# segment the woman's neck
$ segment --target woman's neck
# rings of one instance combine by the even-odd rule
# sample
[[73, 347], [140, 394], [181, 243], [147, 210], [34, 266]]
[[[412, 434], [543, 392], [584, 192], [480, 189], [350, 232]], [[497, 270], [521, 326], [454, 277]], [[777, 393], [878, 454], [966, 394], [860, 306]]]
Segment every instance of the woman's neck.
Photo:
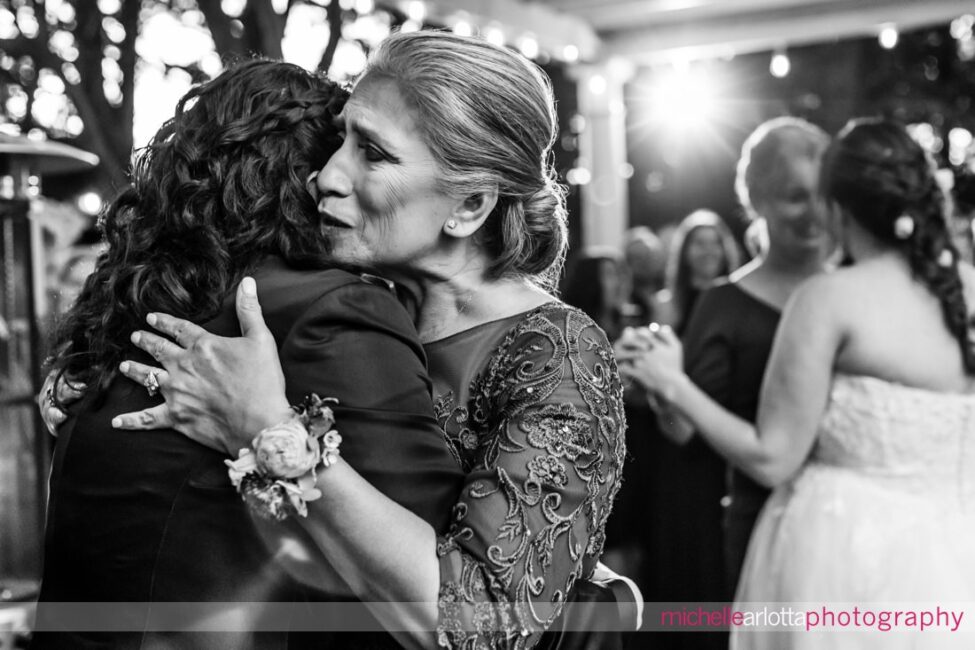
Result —
[[479, 275], [464, 275], [424, 283], [417, 322], [417, 329], [422, 342], [427, 343], [445, 338], [476, 326], [527, 311], [553, 299], [551, 295], [525, 279], [509, 278], [494, 280], [485, 279]]
[[801, 254], [797, 254], [793, 251], [782, 251], [772, 246], [763, 260], [755, 266], [760, 266], [766, 271], [778, 275], [797, 278], [808, 278], [827, 269], [829, 256], [828, 252], [823, 250], [814, 250]]

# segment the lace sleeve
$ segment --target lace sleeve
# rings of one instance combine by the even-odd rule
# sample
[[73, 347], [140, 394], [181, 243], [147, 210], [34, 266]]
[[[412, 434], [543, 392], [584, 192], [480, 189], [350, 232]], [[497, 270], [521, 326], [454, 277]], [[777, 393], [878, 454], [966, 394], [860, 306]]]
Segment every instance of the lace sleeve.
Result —
[[441, 570], [438, 639], [441, 646], [455, 648], [533, 647], [543, 630], [555, 619], [576, 579], [588, 577], [602, 549], [605, 523], [619, 485], [624, 453], [624, 422], [621, 386], [611, 348], [604, 334], [583, 313], [563, 307], [527, 318], [508, 335], [473, 386], [471, 423], [477, 430], [477, 448], [448, 533], [438, 544]]

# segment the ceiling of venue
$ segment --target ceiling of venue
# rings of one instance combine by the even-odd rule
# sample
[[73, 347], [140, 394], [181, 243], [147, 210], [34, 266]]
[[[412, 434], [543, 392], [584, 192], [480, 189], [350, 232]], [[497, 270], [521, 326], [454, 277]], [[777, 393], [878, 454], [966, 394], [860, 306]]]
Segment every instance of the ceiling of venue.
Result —
[[506, 30], [532, 30], [541, 44], [555, 48], [570, 44], [578, 48], [582, 59], [621, 56], [639, 65], [670, 61], [727, 56], [875, 34], [888, 25], [904, 31], [949, 21], [975, 9], [970, 0], [453, 0], [429, 3], [439, 6], [444, 16], [463, 10], [476, 17], [474, 22], [495, 21], [503, 24]]

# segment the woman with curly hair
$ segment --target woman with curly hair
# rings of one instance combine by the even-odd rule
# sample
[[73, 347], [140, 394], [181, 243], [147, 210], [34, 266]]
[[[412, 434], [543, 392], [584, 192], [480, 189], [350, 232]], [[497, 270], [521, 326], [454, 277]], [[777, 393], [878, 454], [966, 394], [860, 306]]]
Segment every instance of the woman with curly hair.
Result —
[[[972, 648], [972, 633], [958, 629], [958, 612], [949, 628], [894, 631], [876, 624], [884, 612], [869, 612], [869, 603], [914, 602], [968, 602], [975, 598], [975, 566], [970, 545], [975, 536], [972, 426], [975, 421], [975, 354], [971, 305], [975, 295], [975, 270], [960, 261], [946, 222], [945, 199], [929, 156], [901, 125], [875, 118], [849, 122], [825, 152], [818, 188], [841, 224], [842, 244], [853, 265], [810, 278], [795, 291], [784, 311], [765, 376], [757, 420], [754, 425], [717, 405], [683, 373], [680, 346], [670, 331], [645, 332], [652, 349], [632, 354], [622, 371], [656, 392], [692, 421], [698, 433], [737, 467], [774, 490], [763, 509], [751, 539], [735, 600], [743, 603], [820, 603], [824, 609], [807, 613], [806, 624], [822, 624], [823, 634], [810, 634], [805, 626], [753, 632], [734, 626], [731, 648]], [[847, 626], [831, 603], [854, 603], [867, 606], [859, 623]]]
[[[433, 411], [423, 351], [408, 313], [387, 286], [334, 267], [327, 257], [329, 234], [305, 182], [342, 144], [333, 123], [348, 95], [334, 83], [289, 64], [250, 60], [191, 90], [135, 162], [132, 184], [113, 201], [100, 221], [107, 248], [56, 334], [53, 366], [58, 386], [73, 384], [81, 395], [59, 433], [54, 457], [35, 648], [141, 647], [284, 648], [287, 634], [259, 631], [260, 616], [232, 619], [232, 633], [160, 634], [153, 630], [190, 629], [208, 617], [233, 611], [231, 606], [212, 605], [158, 627], [151, 622], [148, 602], [254, 603], [353, 596], [326, 561], [298, 564], [299, 553], [281, 551], [301, 545], [300, 531], [256, 525], [228, 478], [224, 455], [170, 430], [133, 433], [111, 427], [118, 414], [163, 403], [154, 382], [136, 387], [118, 373], [122, 359], [152, 360], [129, 341], [151, 311], [170, 311], [217, 334], [234, 335], [240, 331], [232, 294], [245, 274], [260, 281], [267, 319], [292, 396], [313, 393], [338, 397], [346, 461], [379, 491], [437, 530], [445, 528], [463, 476], [443, 442]], [[99, 611], [79, 622], [76, 611], [57, 603], [134, 603]], [[311, 578], [324, 594], [302, 594], [284, 569]], [[47, 393], [46, 411], [55, 413], [62, 390]], [[319, 559], [317, 548], [305, 547], [304, 555]]]

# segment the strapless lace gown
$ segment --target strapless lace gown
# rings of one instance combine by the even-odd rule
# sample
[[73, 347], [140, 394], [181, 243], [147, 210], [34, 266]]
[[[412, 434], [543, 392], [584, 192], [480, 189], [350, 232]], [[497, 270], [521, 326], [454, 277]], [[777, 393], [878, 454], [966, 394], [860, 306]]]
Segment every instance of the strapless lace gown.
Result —
[[[766, 505], [753, 534], [736, 596], [736, 607], [742, 611], [774, 611], [798, 602], [803, 612], [813, 609], [823, 618], [823, 606], [835, 614], [859, 606], [861, 627], [840, 627], [841, 617], [833, 631], [732, 630], [732, 650], [844, 649], [975, 648], [975, 395], [942, 393], [900, 385], [871, 377], [837, 374], [810, 459], [795, 479], [777, 489]], [[966, 610], [957, 632], [907, 626], [907, 612], [936, 611], [945, 609]], [[900, 628], [885, 632], [878, 629], [881, 613], [889, 610], [889, 624], [897, 610], [903, 611]], [[868, 624], [867, 610], [875, 615], [872, 627]]]

